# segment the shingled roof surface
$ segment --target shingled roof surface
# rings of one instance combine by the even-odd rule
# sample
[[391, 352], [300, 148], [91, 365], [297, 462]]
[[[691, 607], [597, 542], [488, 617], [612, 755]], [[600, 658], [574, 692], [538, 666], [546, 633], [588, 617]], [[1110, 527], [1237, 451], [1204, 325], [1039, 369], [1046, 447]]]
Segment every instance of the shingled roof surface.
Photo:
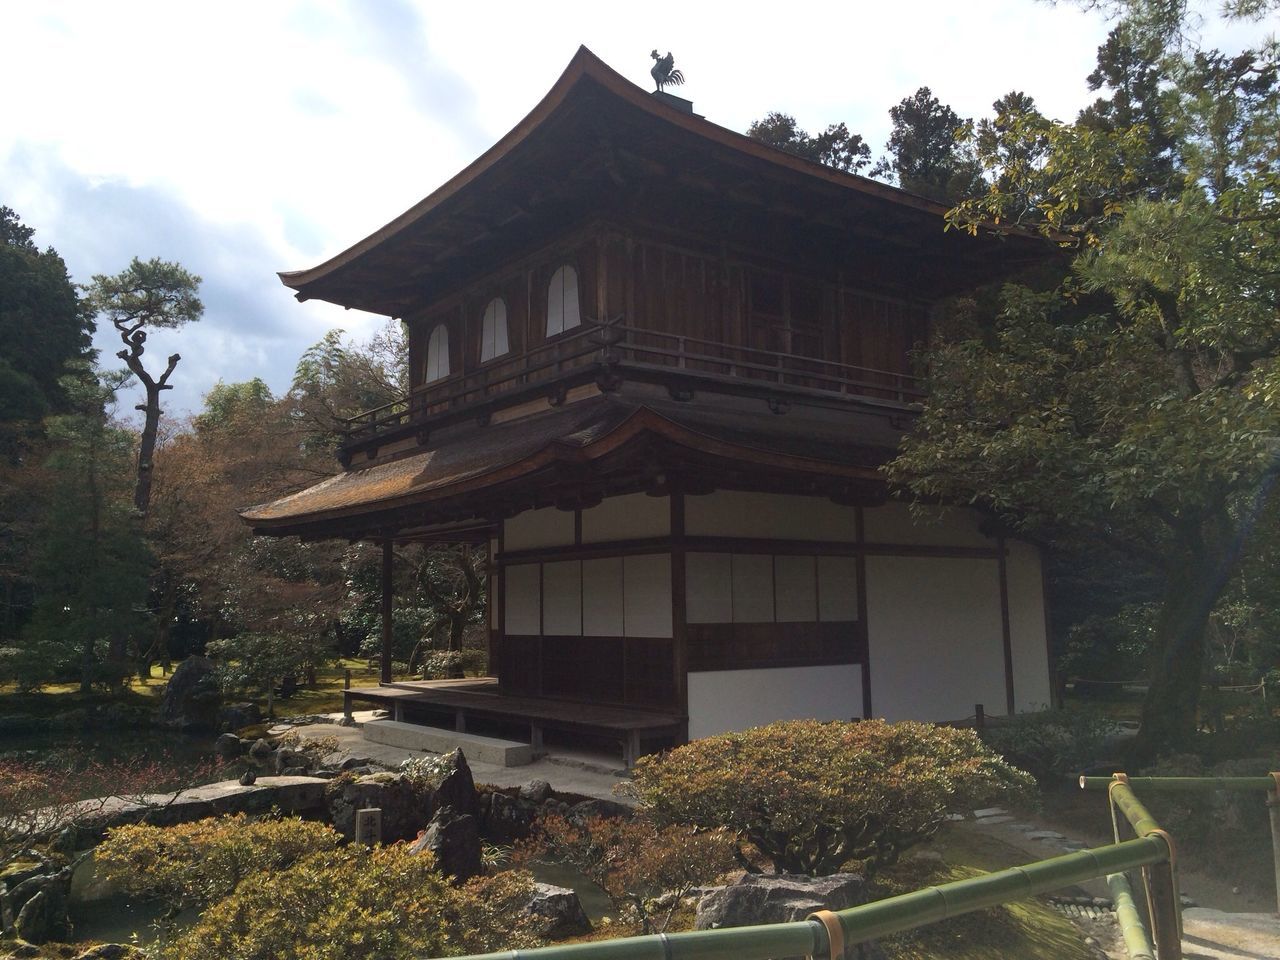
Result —
[[517, 479], [559, 460], [591, 459], [645, 434], [660, 435], [684, 447], [734, 459], [768, 458], [783, 468], [875, 477], [875, 468], [887, 458], [898, 440], [896, 432], [886, 427], [853, 440], [847, 423], [820, 424], [806, 418], [803, 430], [788, 416], [707, 409], [685, 404], [597, 397], [508, 423], [476, 428], [427, 451], [389, 462], [353, 469], [282, 499], [245, 510], [241, 515], [250, 525], [267, 527], [362, 513], [407, 503], [441, 499], [459, 492]]

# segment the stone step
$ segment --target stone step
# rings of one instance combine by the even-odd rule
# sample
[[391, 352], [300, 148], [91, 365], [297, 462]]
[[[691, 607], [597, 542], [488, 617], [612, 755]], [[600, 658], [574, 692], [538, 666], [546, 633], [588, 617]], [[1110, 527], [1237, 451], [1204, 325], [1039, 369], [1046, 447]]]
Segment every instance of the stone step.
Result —
[[469, 761], [485, 763], [506, 767], [524, 766], [534, 761], [532, 747], [528, 744], [448, 730], [424, 725], [391, 720], [370, 720], [363, 723], [362, 732], [364, 740], [397, 747], [439, 753], [446, 753], [460, 746]]

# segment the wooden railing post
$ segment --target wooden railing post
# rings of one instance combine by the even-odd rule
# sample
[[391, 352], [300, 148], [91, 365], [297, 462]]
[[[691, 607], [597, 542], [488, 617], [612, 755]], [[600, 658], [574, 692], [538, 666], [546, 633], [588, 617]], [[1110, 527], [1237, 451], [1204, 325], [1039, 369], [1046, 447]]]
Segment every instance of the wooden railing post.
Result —
[[1280, 772], [1274, 772], [1270, 774], [1276, 785], [1267, 795], [1267, 801], [1272, 844], [1274, 873], [1276, 889], [1277, 915], [1280, 916]]

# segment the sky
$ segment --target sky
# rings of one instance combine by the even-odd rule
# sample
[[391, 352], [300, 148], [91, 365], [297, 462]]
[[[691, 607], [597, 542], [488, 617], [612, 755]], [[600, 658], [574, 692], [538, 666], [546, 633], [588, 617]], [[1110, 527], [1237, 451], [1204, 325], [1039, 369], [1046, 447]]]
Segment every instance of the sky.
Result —
[[[170, 351], [183, 355], [164, 406], [170, 416], [197, 411], [211, 386], [262, 377], [276, 393], [287, 391], [298, 356], [333, 327], [365, 339], [386, 319], [318, 302], [297, 303], [275, 272], [311, 267], [346, 248], [417, 202], [492, 145], [538, 103], [582, 43], [635, 83], [650, 89], [650, 49], [671, 50], [687, 81], [678, 91], [711, 121], [741, 132], [770, 110], [788, 112], [811, 132], [842, 120], [882, 154], [892, 106], [925, 84], [963, 117], [983, 117], [995, 99], [1014, 88], [1030, 93], [1047, 115], [1068, 120], [1094, 97], [1084, 84], [1109, 25], [1095, 12], [1029, 0], [901, 0], [895, 3], [579, 3], [432, 3], [407, 0], [76, 2], [0, 0], [6, 82], [0, 101], [0, 200], [36, 231], [36, 244], [57, 249], [77, 283], [122, 270], [133, 256], [177, 261], [203, 278], [204, 317], [199, 323], [150, 337], [147, 359], [159, 370]], [[120, 345], [109, 323], [94, 340], [109, 367]]]

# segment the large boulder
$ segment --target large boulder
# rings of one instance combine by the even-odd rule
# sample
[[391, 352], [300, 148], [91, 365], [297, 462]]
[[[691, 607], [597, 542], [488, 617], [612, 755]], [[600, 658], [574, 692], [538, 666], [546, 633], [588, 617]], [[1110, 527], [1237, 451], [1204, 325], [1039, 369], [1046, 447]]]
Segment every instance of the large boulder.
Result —
[[415, 853], [430, 852], [434, 856], [437, 868], [443, 875], [451, 878], [458, 884], [482, 873], [481, 840], [476, 818], [469, 814], [459, 813], [447, 806], [439, 809], [424, 832], [414, 843], [411, 848]]
[[222, 705], [218, 710], [216, 721], [218, 730], [226, 732], [232, 732], [261, 723], [262, 718], [260, 709], [256, 703], [246, 702]]
[[223, 733], [216, 740], [214, 746], [214, 753], [224, 759], [236, 759], [246, 753], [249, 745], [249, 741], [243, 741], [233, 733]]
[[590, 933], [592, 926], [576, 892], [571, 889], [539, 882], [534, 884], [533, 896], [525, 912], [537, 918], [539, 935], [548, 940], [558, 940]]
[[495, 843], [509, 844], [529, 837], [540, 810], [538, 806], [497, 790], [489, 790], [480, 795], [479, 814], [482, 829], [486, 838]]
[[17, 887], [10, 893], [11, 903], [16, 909], [21, 904], [16, 916], [14, 930], [20, 939], [33, 944], [44, 944], [52, 941], [65, 942], [71, 940], [72, 928], [68, 913], [68, 891], [70, 880], [70, 871], [63, 871], [56, 874], [30, 879]]
[[157, 713], [157, 722], [163, 726], [180, 730], [202, 732], [216, 732], [218, 728], [218, 714], [221, 703], [221, 694], [216, 677], [216, 666], [211, 660], [201, 657], [189, 657], [178, 665], [167, 685]]
[[[699, 930], [798, 921], [819, 910], [842, 910], [868, 902], [873, 898], [867, 881], [859, 874], [842, 873], [823, 877], [796, 875], [745, 875], [737, 883], [711, 889], [703, 895], [697, 906], [694, 928]], [[871, 942], [846, 949], [846, 958], [861, 960], [883, 960], [885, 954], [876, 943]]]
[[477, 812], [477, 797], [473, 777], [463, 752], [459, 747], [442, 757], [448, 768], [434, 791], [432, 802], [433, 809], [451, 807], [456, 813], [474, 816]]
[[382, 809], [382, 842], [389, 843], [401, 840], [413, 840], [431, 819], [431, 805], [429, 796], [409, 779], [397, 773], [377, 773], [356, 778], [346, 776], [330, 781], [326, 796], [330, 822], [345, 837], [350, 840], [355, 838], [355, 817], [358, 810], [374, 808]]

